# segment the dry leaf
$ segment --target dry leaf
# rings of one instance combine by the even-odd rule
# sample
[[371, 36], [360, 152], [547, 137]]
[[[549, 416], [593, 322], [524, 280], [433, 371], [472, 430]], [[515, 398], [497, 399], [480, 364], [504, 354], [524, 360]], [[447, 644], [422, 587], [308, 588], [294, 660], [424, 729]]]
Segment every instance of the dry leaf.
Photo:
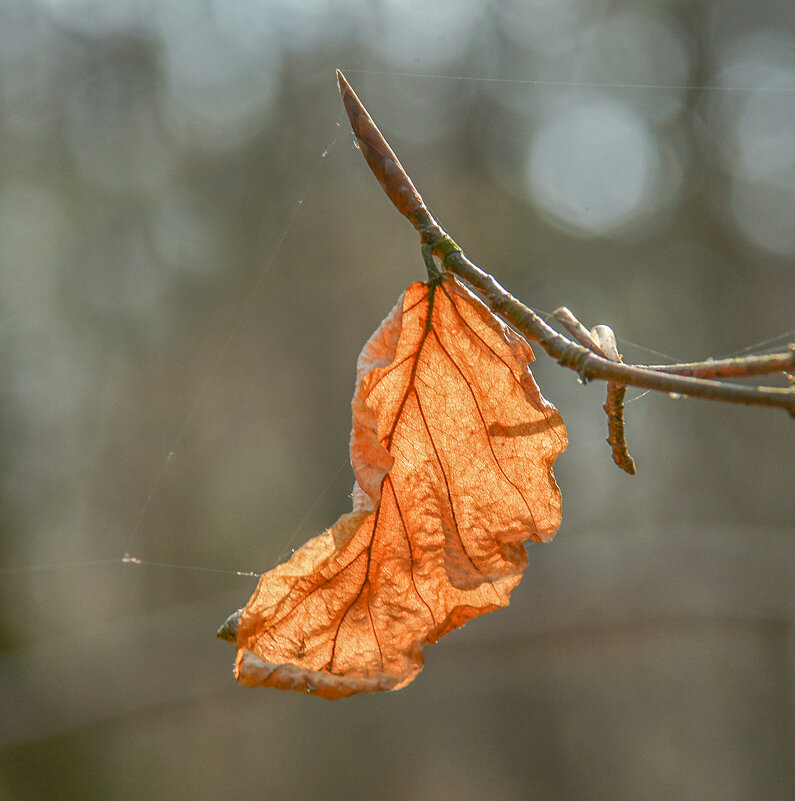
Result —
[[237, 620], [236, 675], [241, 683], [307, 691], [331, 699], [359, 692], [397, 689], [409, 683], [423, 667], [422, 648], [478, 615], [506, 605], [527, 563], [523, 542], [551, 540], [560, 522], [560, 494], [550, 468], [566, 444], [565, 428], [557, 411], [540, 394], [527, 365], [534, 359], [529, 344], [499, 321], [453, 276], [445, 275], [434, 282], [412, 284], [368, 342], [359, 357], [353, 412], [351, 458], [356, 478], [352, 512], [342, 516], [334, 526], [296, 551], [290, 560], [262, 576], [256, 590]]

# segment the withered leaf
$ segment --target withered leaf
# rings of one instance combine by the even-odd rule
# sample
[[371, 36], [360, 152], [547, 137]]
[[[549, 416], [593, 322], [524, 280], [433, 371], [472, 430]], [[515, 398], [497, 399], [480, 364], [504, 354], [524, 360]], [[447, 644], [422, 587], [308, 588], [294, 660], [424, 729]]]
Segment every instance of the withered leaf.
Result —
[[501, 322], [452, 275], [410, 286], [364, 348], [358, 360], [350, 457], [355, 471], [353, 510], [295, 552], [290, 560], [265, 574], [237, 621], [236, 675], [241, 683], [307, 691], [331, 699], [361, 692], [398, 689], [409, 683], [423, 667], [422, 648], [476, 616], [506, 605], [527, 563], [523, 542], [551, 540], [560, 522], [560, 494], [552, 473], [552, 462], [566, 446], [566, 432], [558, 412], [541, 395], [528, 367], [534, 356], [527, 342]]

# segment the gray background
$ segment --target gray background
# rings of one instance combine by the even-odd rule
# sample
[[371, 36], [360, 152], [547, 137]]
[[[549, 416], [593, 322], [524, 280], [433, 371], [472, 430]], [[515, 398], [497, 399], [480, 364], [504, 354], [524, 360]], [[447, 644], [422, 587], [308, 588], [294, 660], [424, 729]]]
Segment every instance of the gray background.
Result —
[[[553, 545], [530, 547], [531, 563], [509, 609], [479, 619], [426, 651], [426, 671], [402, 692], [330, 703], [292, 693], [239, 688], [231, 676], [233, 648], [214, 639], [215, 628], [249, 596], [255, 582], [233, 571], [265, 571], [348, 508], [350, 403], [357, 352], [407, 284], [424, 276], [415, 234], [390, 206], [356, 150], [336, 92], [334, 68], [342, 67], [441, 221], [472, 258], [528, 304], [545, 312], [566, 303], [586, 322], [612, 324], [628, 361], [665, 361], [634, 342], [683, 360], [723, 356], [792, 331], [795, 290], [795, 12], [790, 2], [375, 1], [0, 0], [0, 789], [0, 799], [716, 799], [793, 798], [793, 421], [784, 413], [648, 395], [628, 405], [628, 432], [640, 473], [632, 479], [614, 467], [604, 440], [603, 385], [581, 386], [537, 349], [536, 378], [567, 422], [571, 445], [555, 466], [564, 501], [563, 524]], [[150, 564], [121, 564], [125, 551]]]

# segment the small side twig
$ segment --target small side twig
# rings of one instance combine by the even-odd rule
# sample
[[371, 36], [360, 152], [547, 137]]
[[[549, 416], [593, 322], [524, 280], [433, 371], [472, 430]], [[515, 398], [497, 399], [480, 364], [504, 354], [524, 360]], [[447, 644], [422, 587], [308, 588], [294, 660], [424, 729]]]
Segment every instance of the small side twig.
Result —
[[419, 233], [422, 245], [441, 262], [443, 268], [457, 275], [478, 291], [493, 312], [512, 325], [527, 338], [536, 342], [561, 365], [576, 371], [583, 381], [599, 379], [625, 386], [630, 385], [680, 396], [695, 397], [749, 405], [771, 406], [786, 409], [795, 417], [795, 388], [758, 387], [729, 384], [715, 378], [792, 370], [795, 365], [795, 349], [787, 354], [721, 361], [723, 366], [716, 369], [717, 362], [698, 363], [693, 365], [655, 366], [630, 365], [609, 359], [555, 331], [528, 307], [510, 294], [491, 276], [468, 259], [460, 248], [433, 217], [399, 161], [343, 75], [338, 71], [338, 84], [344, 105], [363, 155], [388, 197]]
[[603, 408], [608, 418], [608, 436], [607, 441], [612, 449], [612, 458], [616, 465], [632, 476], [637, 472], [635, 462], [629, 452], [626, 440], [624, 409], [624, 401], [627, 389], [626, 385], [610, 381], [607, 385], [607, 397]]

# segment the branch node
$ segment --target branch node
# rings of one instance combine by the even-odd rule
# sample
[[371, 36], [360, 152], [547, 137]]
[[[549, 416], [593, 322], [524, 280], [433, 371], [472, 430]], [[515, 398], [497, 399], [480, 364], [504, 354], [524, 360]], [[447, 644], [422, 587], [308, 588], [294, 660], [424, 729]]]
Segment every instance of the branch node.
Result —
[[[608, 442], [612, 449], [613, 460], [623, 470], [633, 476], [636, 472], [635, 463], [628, 451], [626, 440], [624, 412], [624, 399], [626, 392], [626, 384], [608, 380], [606, 401], [603, 407], [608, 419]], [[619, 364], [623, 359], [618, 351], [615, 334], [609, 326], [599, 324], [588, 330], [565, 305], [552, 312], [555, 317], [579, 343], [600, 357]], [[585, 363], [578, 373], [583, 384], [588, 380], [583, 371]], [[583, 355], [583, 361], [591, 358], [586, 351]]]

